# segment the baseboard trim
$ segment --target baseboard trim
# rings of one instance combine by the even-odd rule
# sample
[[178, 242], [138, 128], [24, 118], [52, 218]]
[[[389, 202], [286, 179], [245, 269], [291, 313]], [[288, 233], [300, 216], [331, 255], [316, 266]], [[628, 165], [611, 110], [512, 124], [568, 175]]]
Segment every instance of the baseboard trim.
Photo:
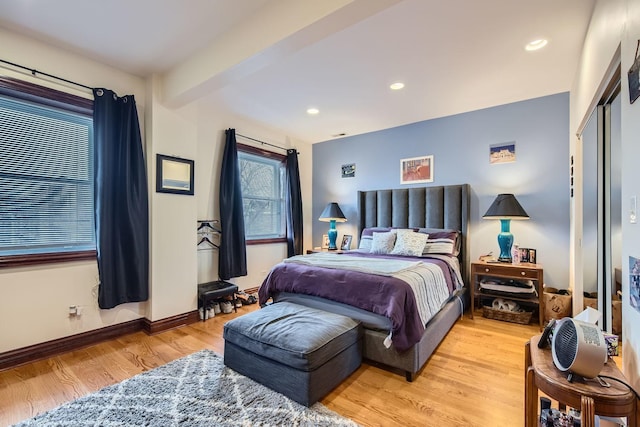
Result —
[[250, 294], [257, 293], [259, 289], [259, 287], [252, 287], [254, 288], [250, 288], [244, 289], [244, 291], [245, 293]]
[[67, 352], [90, 346], [105, 341], [118, 338], [136, 332], [143, 331], [150, 335], [159, 333], [167, 330], [197, 322], [199, 318], [197, 310], [156, 321], [150, 321], [145, 318], [137, 319], [77, 334], [0, 353], [0, 371], [12, 368]]
[[142, 330], [147, 334], [152, 335], [182, 326], [197, 322], [199, 318], [198, 310], [155, 321], [151, 321], [146, 318], [141, 319]]
[[108, 340], [117, 338], [141, 330], [140, 318], [130, 321], [57, 339], [5, 352], [0, 354], [0, 370], [4, 370], [17, 366], [53, 356], [62, 353], [74, 350]]

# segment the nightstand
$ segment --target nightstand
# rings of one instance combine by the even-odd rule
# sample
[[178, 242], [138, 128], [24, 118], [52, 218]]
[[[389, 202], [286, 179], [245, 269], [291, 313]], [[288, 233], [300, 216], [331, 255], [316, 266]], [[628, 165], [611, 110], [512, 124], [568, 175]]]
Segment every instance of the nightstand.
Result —
[[[539, 323], [542, 328], [544, 320], [544, 311], [542, 294], [544, 281], [543, 276], [543, 270], [542, 266], [538, 264], [522, 263], [517, 265], [508, 263], [490, 263], [482, 261], [476, 261], [471, 263], [471, 285], [470, 289], [471, 303], [471, 310], [470, 317], [473, 318], [477, 300], [499, 297], [515, 301], [522, 305], [532, 306], [537, 309], [539, 316]], [[492, 278], [518, 280], [526, 279], [531, 280], [536, 288], [537, 295], [520, 297], [517, 295], [511, 296], [497, 295], [484, 292], [479, 288], [480, 281], [486, 278]]]

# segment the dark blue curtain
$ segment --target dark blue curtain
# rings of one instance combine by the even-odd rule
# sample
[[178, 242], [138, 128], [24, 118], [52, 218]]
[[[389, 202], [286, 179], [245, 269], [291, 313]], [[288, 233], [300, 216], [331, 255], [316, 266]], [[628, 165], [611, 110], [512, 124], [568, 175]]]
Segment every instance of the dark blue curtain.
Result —
[[286, 194], [287, 222], [287, 251], [289, 257], [296, 255], [302, 254], [303, 246], [303, 226], [302, 205], [298, 161], [298, 152], [294, 149], [287, 150], [286, 168], [287, 190]]
[[226, 142], [222, 162], [219, 193], [219, 201], [221, 228], [221, 236], [219, 252], [219, 277], [223, 280], [247, 275], [245, 234], [241, 186], [236, 142], [235, 129], [226, 129]]
[[112, 91], [104, 89], [94, 89], [95, 190], [96, 236], [100, 285], [98, 299], [100, 309], [109, 309], [123, 303], [144, 301], [148, 299], [149, 265], [149, 242], [148, 191], [144, 156], [135, 101], [132, 95], [119, 97]]

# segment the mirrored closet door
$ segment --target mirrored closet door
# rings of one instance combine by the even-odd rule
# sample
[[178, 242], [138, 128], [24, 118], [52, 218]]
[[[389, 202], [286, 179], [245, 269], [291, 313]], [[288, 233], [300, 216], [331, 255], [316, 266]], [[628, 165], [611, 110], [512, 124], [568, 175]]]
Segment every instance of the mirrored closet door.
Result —
[[603, 330], [621, 335], [621, 269], [622, 265], [621, 244], [622, 205], [621, 194], [621, 113], [620, 76], [619, 69], [590, 118], [581, 135], [583, 159], [583, 286], [585, 306], [589, 305], [599, 310], [603, 316]]

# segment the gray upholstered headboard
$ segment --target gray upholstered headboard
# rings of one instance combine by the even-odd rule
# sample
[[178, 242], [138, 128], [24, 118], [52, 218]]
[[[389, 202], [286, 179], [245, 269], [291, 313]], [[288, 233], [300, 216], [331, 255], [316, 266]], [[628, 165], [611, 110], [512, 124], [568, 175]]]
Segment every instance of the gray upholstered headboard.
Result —
[[462, 234], [462, 243], [459, 257], [464, 281], [469, 284], [469, 237], [468, 233], [470, 188], [468, 184], [457, 185], [420, 187], [398, 189], [363, 191], [358, 191], [358, 212], [359, 216], [358, 237], [364, 228], [377, 227], [425, 228], [443, 228], [459, 230]]

